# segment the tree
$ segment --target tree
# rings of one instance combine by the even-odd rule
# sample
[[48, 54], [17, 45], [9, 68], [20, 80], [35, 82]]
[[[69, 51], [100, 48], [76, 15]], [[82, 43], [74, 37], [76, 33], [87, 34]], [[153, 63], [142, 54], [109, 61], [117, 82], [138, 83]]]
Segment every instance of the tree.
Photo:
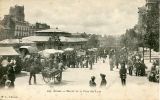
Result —
[[95, 48], [99, 47], [99, 40], [97, 35], [93, 34], [94, 35], [90, 35], [86, 45], [88, 48]]
[[120, 41], [123, 46], [133, 50], [136, 49], [136, 51], [139, 45], [139, 41], [140, 42], [138, 38], [139, 38], [140, 35], [136, 33], [134, 28], [132, 29], [126, 30], [126, 33], [125, 34], [121, 36], [121, 41]]
[[146, 27], [147, 25], [146, 30], [146, 34], [144, 36], [144, 40], [145, 44], [150, 50], [150, 63], [151, 61], [151, 49], [153, 49], [155, 51], [159, 51], [159, 6], [158, 8], [159, 4], [159, 1], [156, 1], [158, 2], [152, 4], [152, 6], [149, 6], [151, 7], [147, 10], [146, 23]]
[[101, 37], [100, 42], [101, 42], [101, 46], [106, 48], [107, 47], [116, 47], [118, 44], [117, 37], [116, 36], [108, 35], [109, 36], [105, 35], [104, 37]]
[[155, 51], [159, 51], [159, 24], [158, 19], [159, 15], [158, 17], [158, 12], [156, 12], [156, 11], [152, 9], [152, 10], [147, 12], [147, 18], [146, 22], [147, 26], [146, 31], [147, 32], [144, 36], [144, 38], [146, 46], [150, 48], [150, 49], [154, 49]]
[[80, 35], [84, 38], [89, 38], [90, 35], [84, 32], [85, 33], [83, 33]]

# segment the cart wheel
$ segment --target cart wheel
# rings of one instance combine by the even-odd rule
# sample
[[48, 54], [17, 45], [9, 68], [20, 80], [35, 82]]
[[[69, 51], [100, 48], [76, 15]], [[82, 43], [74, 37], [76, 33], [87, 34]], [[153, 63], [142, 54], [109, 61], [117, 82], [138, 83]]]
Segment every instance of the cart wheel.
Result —
[[51, 79], [52, 78], [44, 77], [43, 75], [43, 79], [45, 83], [49, 83]]

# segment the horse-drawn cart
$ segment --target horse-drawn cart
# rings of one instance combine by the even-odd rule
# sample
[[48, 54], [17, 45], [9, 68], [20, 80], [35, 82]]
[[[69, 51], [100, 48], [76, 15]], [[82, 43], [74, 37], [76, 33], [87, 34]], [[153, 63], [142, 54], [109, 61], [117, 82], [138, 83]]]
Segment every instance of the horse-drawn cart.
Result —
[[61, 55], [63, 52], [62, 50], [49, 49], [45, 49], [45, 50], [39, 52], [39, 53], [43, 59], [47, 59], [50, 61], [46, 62], [45, 61], [45, 65], [47, 66], [43, 67], [42, 74], [43, 79], [45, 83], [49, 83], [54, 81], [54, 83], [58, 83], [56, 82], [60, 83], [62, 79], [62, 70], [63, 72], [62, 68], [62, 64], [59, 63], [61, 62], [57, 62], [57, 57]]
[[56, 82], [60, 83], [62, 79], [62, 71], [58, 69], [51, 69], [51, 70], [48, 68], [44, 68], [44, 70], [42, 70], [42, 76], [45, 83], [48, 83], [54, 81], [54, 84]]

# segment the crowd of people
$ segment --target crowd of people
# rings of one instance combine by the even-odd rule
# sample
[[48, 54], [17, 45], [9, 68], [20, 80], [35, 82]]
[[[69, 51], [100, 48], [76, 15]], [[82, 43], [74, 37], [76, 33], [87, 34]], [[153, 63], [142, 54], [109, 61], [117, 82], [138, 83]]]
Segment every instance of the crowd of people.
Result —
[[34, 79], [34, 84], [36, 84], [36, 73], [40, 72], [45, 68], [53, 69], [54, 68], [58, 69], [59, 67], [62, 70], [66, 68], [87, 68], [92, 69], [93, 66], [96, 62], [97, 64], [98, 59], [102, 58], [105, 59], [107, 54], [107, 53], [102, 52], [98, 52], [98, 50], [88, 51], [89, 50], [84, 51], [83, 49], [84, 53], [81, 55], [79, 55], [76, 50], [72, 50], [74, 51], [66, 52], [61, 54], [55, 55], [50, 55], [50, 57], [48, 58], [42, 58], [38, 53], [37, 55], [33, 54], [25, 55], [24, 57], [18, 56], [14, 57], [10, 56], [5, 56], [0, 58], [0, 83], [1, 87], [3, 87], [7, 84], [10, 87], [14, 87], [14, 82], [16, 78], [16, 75], [14, 74], [20, 73], [21, 70], [30, 72], [30, 75], [28, 83], [31, 85], [32, 76]]
[[111, 50], [109, 54], [109, 58], [110, 68], [111, 72], [115, 66], [118, 70], [118, 67], [122, 64], [120, 63], [125, 63], [125, 67], [126, 67], [129, 73], [129, 75], [133, 76], [131, 75], [135, 74], [137, 76], [144, 76], [146, 75], [145, 71], [146, 73], [145, 69], [147, 68], [145, 64], [144, 65], [144, 60], [143, 60], [141, 55], [139, 54], [141, 53], [135, 52], [137, 53], [131, 52], [126, 51], [128, 50], [118, 50], [120, 51], [116, 50], [118, 51], [114, 50]]
[[[42, 59], [49, 64], [51, 64], [47, 66], [54, 65], [54, 63], [58, 63], [62, 62], [64, 66], [68, 67], [69, 68], [87, 68], [92, 69], [92, 66], [101, 58], [102, 58], [99, 52], [98, 54], [98, 51], [84, 51], [84, 54], [80, 55], [79, 56], [78, 51], [74, 50], [75, 51], [72, 51], [65, 53], [51, 56], [48, 60], [48, 57], [47, 59], [43, 59], [42, 57]], [[48, 64], [43, 64], [46, 65]], [[105, 55], [107, 55], [106, 53]]]
[[6, 57], [2, 56], [0, 59], [0, 87], [4, 87], [7, 86], [12, 88], [13, 86], [14, 88], [14, 83], [16, 78], [15, 75], [16, 73], [20, 73], [22, 67], [21, 58], [19, 56], [15, 57]]
[[[36, 73], [40, 72], [46, 68], [52, 69], [54, 68], [63, 70], [67, 68], [85, 68], [92, 69], [94, 64], [98, 62], [98, 60], [102, 59], [104, 64], [108, 56], [109, 58], [110, 71], [113, 71], [113, 67], [119, 69], [120, 66], [120, 68], [119, 72], [122, 83], [122, 85], [125, 85], [126, 83], [127, 71], [131, 76], [135, 74], [137, 76], [146, 76], [146, 72], [145, 70], [147, 67], [145, 65], [141, 55], [137, 51], [136, 53], [132, 52], [127, 52], [129, 51], [125, 48], [124, 48], [116, 50], [112, 49], [109, 50], [105, 49], [87, 50], [83, 50], [82, 56], [78, 54], [78, 51], [74, 50], [72, 51], [59, 54], [52, 55], [51, 54], [49, 58], [42, 58], [39, 54], [35, 55], [26, 55], [26, 56], [22, 58], [18, 56], [16, 57], [1, 57], [0, 60], [0, 83], [1, 87], [4, 87], [7, 83], [10, 87], [14, 87], [14, 83], [15, 79], [16, 79], [15, 74], [20, 72], [21, 70], [28, 71], [30, 72], [29, 83], [30, 86], [32, 77], [34, 78], [34, 84], [36, 84]], [[102, 78], [101, 86], [105, 86], [107, 82], [104, 74], [99, 74]], [[91, 77], [91, 81], [89, 82], [90, 86], [94, 86], [97, 84], [94, 82], [95, 78], [95, 76]], [[152, 73], [157, 73], [157, 69], [156, 71], [154, 64], [151, 70]], [[151, 78], [149, 80], [153, 81], [156, 79]]]

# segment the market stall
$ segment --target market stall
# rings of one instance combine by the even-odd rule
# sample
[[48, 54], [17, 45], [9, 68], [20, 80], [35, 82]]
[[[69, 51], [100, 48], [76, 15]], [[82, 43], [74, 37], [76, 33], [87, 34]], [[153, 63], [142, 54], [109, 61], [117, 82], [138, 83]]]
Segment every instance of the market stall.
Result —
[[62, 50], [50, 49], [46, 49], [38, 52], [41, 56], [43, 58], [48, 58], [52, 55], [58, 55], [63, 53], [65, 51]]
[[[47, 83], [52, 81], [53, 78], [54, 82], [56, 82], [60, 83], [62, 79], [62, 70], [63, 72], [62, 67], [61, 69], [62, 65], [62, 62], [58, 59], [62, 56], [61, 54], [65, 51], [53, 49], [45, 49], [45, 50], [38, 52], [43, 60], [44, 60], [43, 62], [45, 66], [43, 66], [42, 75], [44, 82], [45, 82]], [[61, 62], [61, 66], [60, 65]], [[46, 64], [47, 63], [49, 64]]]

